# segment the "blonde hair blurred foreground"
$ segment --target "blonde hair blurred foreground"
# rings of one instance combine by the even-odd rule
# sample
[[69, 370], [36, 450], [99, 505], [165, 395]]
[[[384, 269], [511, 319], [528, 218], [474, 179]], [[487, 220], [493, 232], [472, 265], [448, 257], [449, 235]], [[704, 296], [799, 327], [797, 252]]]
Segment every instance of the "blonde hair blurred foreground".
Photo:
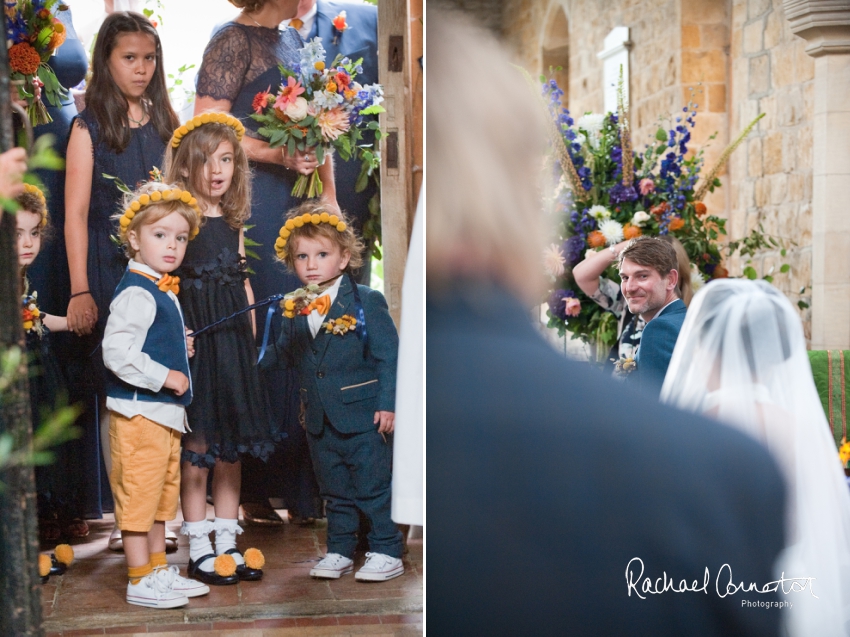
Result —
[[467, 17], [442, 7], [428, 9], [428, 80], [427, 129], [429, 163], [427, 180], [426, 237], [427, 289], [431, 293], [457, 278], [485, 279], [504, 286], [521, 299], [531, 303], [538, 302], [543, 292], [542, 250], [546, 231], [539, 184], [542, 180], [545, 145], [542, 104], [537, 103], [532, 89], [510, 62], [491, 35], [472, 25]]

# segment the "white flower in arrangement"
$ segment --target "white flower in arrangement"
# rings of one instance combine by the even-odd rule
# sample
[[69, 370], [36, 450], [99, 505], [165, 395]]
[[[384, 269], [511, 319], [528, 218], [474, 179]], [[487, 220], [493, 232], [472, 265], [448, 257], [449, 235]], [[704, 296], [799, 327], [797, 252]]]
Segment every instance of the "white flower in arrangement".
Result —
[[299, 96], [294, 102], [287, 105], [284, 111], [285, 115], [289, 117], [292, 120], [296, 122], [303, 120], [308, 114], [308, 104], [307, 100]]
[[604, 114], [589, 113], [582, 116], [576, 121], [576, 127], [587, 132], [587, 142], [595, 149], [598, 145], [599, 139], [605, 118]]
[[633, 216], [631, 223], [636, 226], [643, 226], [644, 223], [650, 219], [650, 215], [646, 212], [641, 210], [636, 212]]
[[599, 222], [604, 220], [610, 218], [611, 214], [608, 209], [601, 205], [594, 205], [589, 209], [588, 214]]
[[694, 293], [698, 292], [705, 284], [705, 280], [703, 275], [692, 262], [690, 265], [690, 276], [691, 286]]
[[564, 272], [565, 258], [559, 247], [555, 244], [551, 244], [548, 248], [545, 249], [543, 254], [544, 260], [544, 267], [547, 273], [554, 278], [560, 277]]
[[599, 226], [599, 231], [602, 233], [606, 240], [607, 245], [614, 245], [624, 240], [623, 226], [619, 222], [610, 219], [602, 222]]

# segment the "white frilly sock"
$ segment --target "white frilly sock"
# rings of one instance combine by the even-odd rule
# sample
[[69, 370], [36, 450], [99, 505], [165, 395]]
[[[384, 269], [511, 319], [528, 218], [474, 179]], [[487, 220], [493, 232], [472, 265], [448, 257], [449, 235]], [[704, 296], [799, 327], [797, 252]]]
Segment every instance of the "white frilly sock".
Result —
[[[188, 522], [184, 521], [181, 528], [181, 534], [189, 537], [190, 551], [190, 558], [195, 562], [205, 556], [213, 553], [213, 549], [209, 534], [213, 529], [213, 524], [206, 520], [195, 522]], [[214, 560], [208, 560], [199, 566], [200, 569], [209, 572], [213, 572], [214, 568]]]
[[[225, 519], [216, 517], [214, 523], [216, 551], [216, 555], [221, 555], [232, 549], [236, 549], [236, 536], [244, 531], [238, 524], [238, 519]], [[237, 565], [244, 564], [244, 560], [240, 554], [231, 554]]]

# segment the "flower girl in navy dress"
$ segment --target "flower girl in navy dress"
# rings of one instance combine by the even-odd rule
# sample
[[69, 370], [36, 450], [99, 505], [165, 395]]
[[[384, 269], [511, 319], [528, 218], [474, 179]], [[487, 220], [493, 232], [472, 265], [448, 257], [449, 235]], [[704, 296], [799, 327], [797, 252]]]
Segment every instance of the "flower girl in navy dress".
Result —
[[[36, 290], [30, 290], [26, 270], [38, 257], [48, 227], [48, 217], [45, 197], [39, 188], [26, 184], [24, 192], [15, 199], [21, 207], [16, 214], [18, 259], [24, 292], [22, 302], [22, 314], [31, 374], [29, 384], [33, 422], [37, 426], [44, 415], [57, 409], [64, 401], [61, 397], [66, 394], [65, 384], [57, 362], [50, 348], [49, 337], [51, 332], [68, 331], [67, 317], [44, 313], [39, 307], [45, 301]], [[54, 450], [54, 463], [36, 469], [40, 536], [46, 541], [56, 541], [61, 537], [63, 529], [80, 525], [87, 535], [87, 527], [83, 521], [79, 497], [83, 487], [80, 473], [72, 469], [80, 460], [80, 441], [68, 441]], [[74, 537], [84, 536], [81, 531]]]
[[[267, 400], [257, 377], [254, 316], [246, 312], [197, 336], [197, 353], [190, 366], [195, 397], [186, 414], [191, 432], [183, 437], [181, 496], [184, 523], [182, 532], [190, 538], [190, 576], [210, 584], [233, 584], [237, 577], [223, 577], [215, 566], [216, 556], [229, 555], [235, 560], [238, 579], [255, 580], [262, 578], [262, 557], [255, 549], [242, 555], [236, 547], [236, 535], [242, 531], [237, 522], [241, 481], [240, 455], [247, 453], [265, 460], [274, 448]], [[181, 280], [179, 297], [187, 326], [195, 331], [243, 309], [254, 301], [245, 261], [244, 224], [250, 213], [250, 170], [240, 142], [245, 128], [236, 118], [222, 112], [200, 114], [175, 131], [166, 160], [166, 182], [180, 184], [195, 193], [204, 216], [199, 236], [189, 246], [179, 274]], [[206, 520], [206, 490], [208, 471], [214, 466], [212, 489], [215, 512], [214, 524]], [[215, 530], [215, 554], [208, 534]]]

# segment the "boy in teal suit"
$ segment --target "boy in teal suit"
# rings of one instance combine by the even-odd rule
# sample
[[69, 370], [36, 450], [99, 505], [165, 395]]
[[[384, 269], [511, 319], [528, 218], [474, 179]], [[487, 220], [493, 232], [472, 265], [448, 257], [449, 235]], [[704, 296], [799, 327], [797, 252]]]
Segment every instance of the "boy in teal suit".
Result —
[[277, 343], [260, 363], [268, 369], [280, 361], [298, 368], [302, 424], [306, 428], [311, 457], [328, 515], [327, 554], [311, 571], [313, 577], [336, 578], [352, 571], [359, 524], [358, 509], [372, 522], [366, 563], [354, 576], [360, 581], [383, 581], [402, 575], [403, 538], [391, 518], [391, 478], [392, 442], [386, 437], [393, 432], [398, 337], [382, 293], [353, 283], [349, 268], [358, 268], [363, 245], [344, 218], [319, 202], [307, 202], [289, 213], [276, 245], [278, 255], [306, 286], [320, 286], [320, 297], [299, 295], [284, 301], [284, 323]]

